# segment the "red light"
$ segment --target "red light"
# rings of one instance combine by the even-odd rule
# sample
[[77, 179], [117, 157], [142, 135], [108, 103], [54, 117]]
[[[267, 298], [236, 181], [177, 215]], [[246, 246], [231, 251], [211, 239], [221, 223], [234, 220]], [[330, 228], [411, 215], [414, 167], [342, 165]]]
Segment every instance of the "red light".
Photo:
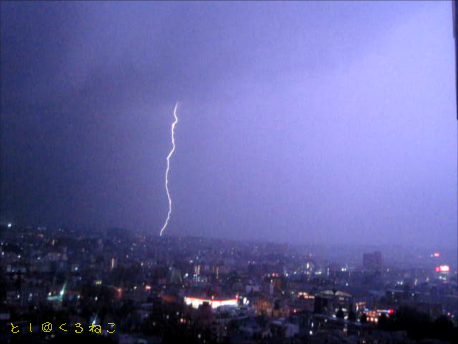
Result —
[[388, 313], [391, 314], [395, 313], [394, 312], [394, 310], [393, 309], [389, 309]]
[[435, 254], [434, 252], [434, 257], [439, 257], [440, 255], [440, 253], [436, 252]]
[[146, 285], [145, 288], [147, 290], [151, 290], [151, 286], [150, 285]]
[[450, 267], [447, 265], [442, 265], [438, 267], [436, 267], [436, 272], [448, 272], [450, 271]]

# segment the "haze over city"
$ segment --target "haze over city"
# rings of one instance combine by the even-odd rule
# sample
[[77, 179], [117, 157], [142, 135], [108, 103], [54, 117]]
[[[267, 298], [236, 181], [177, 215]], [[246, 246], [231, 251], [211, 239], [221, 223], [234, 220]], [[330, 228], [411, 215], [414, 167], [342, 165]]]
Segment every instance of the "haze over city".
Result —
[[1, 222], [8, 223], [86, 228], [119, 227], [158, 235], [167, 214], [167, 199], [164, 186], [165, 160], [171, 148], [170, 133], [175, 103], [180, 102], [176, 132], [176, 151], [171, 159], [170, 182], [173, 210], [166, 234], [294, 243], [394, 244], [433, 248], [438, 247], [457, 248], [457, 132], [454, 75], [454, 44], [450, 2], [330, 2], [284, 3], [116, 2], [1, 2]]

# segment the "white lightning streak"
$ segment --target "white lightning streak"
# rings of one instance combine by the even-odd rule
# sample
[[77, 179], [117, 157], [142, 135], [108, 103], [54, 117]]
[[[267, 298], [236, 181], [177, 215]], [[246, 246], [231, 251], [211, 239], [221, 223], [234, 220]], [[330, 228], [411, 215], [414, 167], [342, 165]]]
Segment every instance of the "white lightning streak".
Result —
[[178, 118], [176, 114], [176, 113], [178, 106], [178, 102], [177, 102], [174, 108], [173, 114], [175, 119], [175, 120], [172, 124], [171, 129], [172, 145], [172, 149], [168, 155], [167, 158], [167, 166], [165, 176], [165, 185], [168, 199], [169, 207], [167, 217], [165, 222], [163, 226], [160, 231], [160, 236], [162, 236], [163, 232], [167, 226], [170, 219], [171, 211], [172, 213], [172, 202], [170, 194], [168, 187], [168, 176], [170, 168], [170, 159], [173, 154], [175, 150], [175, 146], [174, 131], [175, 127], [178, 122]]

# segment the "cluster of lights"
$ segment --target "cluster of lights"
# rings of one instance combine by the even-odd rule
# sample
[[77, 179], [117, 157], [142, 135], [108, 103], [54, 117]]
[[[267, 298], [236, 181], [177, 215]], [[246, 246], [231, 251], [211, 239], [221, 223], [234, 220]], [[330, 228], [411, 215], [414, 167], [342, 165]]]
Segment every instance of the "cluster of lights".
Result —
[[394, 311], [393, 309], [383, 310], [378, 309], [376, 310], [370, 311], [366, 309], [365, 312], [368, 321], [371, 322], [378, 323], [379, 319], [379, 317], [383, 314], [384, 314], [388, 317], [394, 313]]
[[436, 272], [443, 272], [448, 273], [450, 271], [450, 267], [447, 265], [443, 265], [436, 267]]
[[184, 300], [186, 305], [190, 305], [194, 308], [196, 309], [200, 306], [205, 302], [209, 303], [209, 304], [213, 310], [221, 306], [237, 306], [237, 298], [233, 299], [218, 300], [214, 300], [190, 297], [185, 297]]
[[313, 299], [316, 297], [312, 295], [310, 295], [306, 292], [299, 292], [298, 295], [298, 297], [303, 297], [305, 299]]

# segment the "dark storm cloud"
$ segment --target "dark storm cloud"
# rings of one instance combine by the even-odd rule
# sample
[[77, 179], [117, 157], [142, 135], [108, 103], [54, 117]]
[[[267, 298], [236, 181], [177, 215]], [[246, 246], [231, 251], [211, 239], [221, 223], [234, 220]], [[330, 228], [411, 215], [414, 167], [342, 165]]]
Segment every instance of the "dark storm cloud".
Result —
[[170, 232], [293, 241], [399, 242], [437, 245], [456, 241], [456, 124], [454, 120], [453, 45], [449, 3], [364, 2], [252, 3], [124, 2], [2, 3], [1, 66], [2, 219], [41, 223], [99, 226], [123, 226], [158, 231], [167, 212], [164, 184], [165, 157], [170, 147], [171, 112], [176, 99], [181, 101], [177, 131], [177, 150], [172, 160], [171, 189], [174, 204]]

